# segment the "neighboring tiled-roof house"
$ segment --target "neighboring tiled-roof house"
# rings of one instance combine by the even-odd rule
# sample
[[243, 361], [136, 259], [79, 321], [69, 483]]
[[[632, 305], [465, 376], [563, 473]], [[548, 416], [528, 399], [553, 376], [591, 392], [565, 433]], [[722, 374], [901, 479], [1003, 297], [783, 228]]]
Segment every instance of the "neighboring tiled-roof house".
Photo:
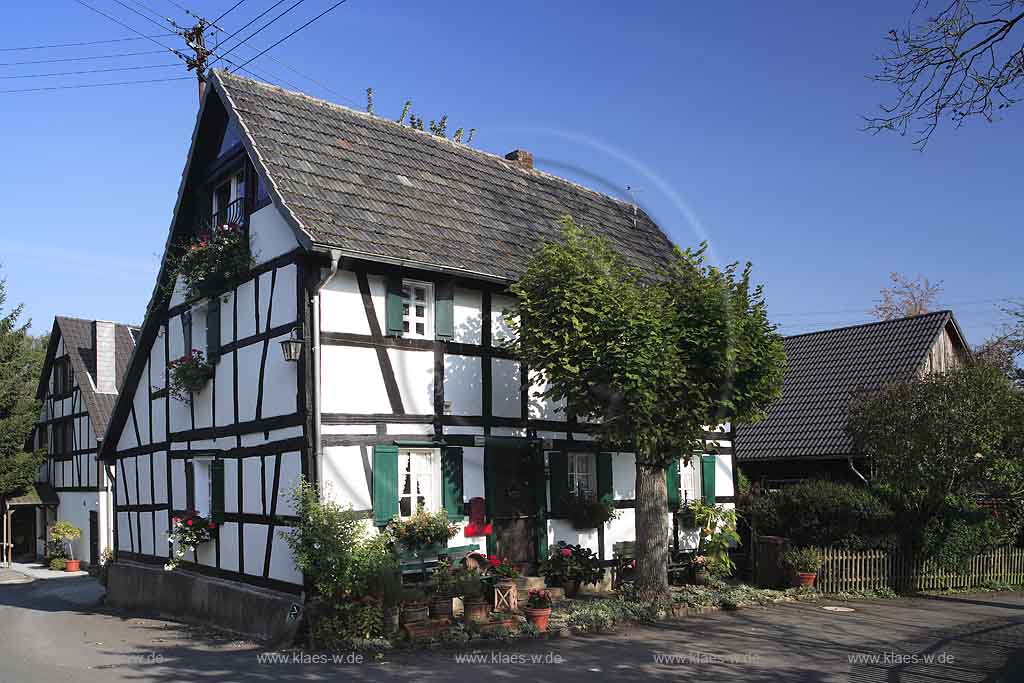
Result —
[[81, 538], [73, 544], [75, 559], [95, 563], [103, 550], [113, 545], [111, 482], [107, 470], [100, 464], [98, 453], [134, 350], [139, 329], [127, 325], [57, 315], [54, 321], [37, 390], [37, 399], [43, 404], [32, 437], [34, 447], [48, 452], [34, 494], [13, 502], [15, 521], [23, 532], [15, 538], [21, 541], [16, 551], [25, 555], [43, 555], [46, 526], [58, 518], [70, 521], [83, 532]]
[[768, 409], [766, 420], [750, 425], [737, 425], [735, 432], [735, 454], [743, 472], [754, 481], [782, 481], [820, 475], [844, 479], [857, 477], [850, 468], [851, 458], [855, 468], [862, 460], [846, 430], [850, 400], [859, 391], [875, 389], [925, 373], [947, 369], [968, 353], [968, 347], [951, 311], [939, 311], [922, 315], [796, 335], [784, 339], [788, 365], [784, 379], [782, 396]]

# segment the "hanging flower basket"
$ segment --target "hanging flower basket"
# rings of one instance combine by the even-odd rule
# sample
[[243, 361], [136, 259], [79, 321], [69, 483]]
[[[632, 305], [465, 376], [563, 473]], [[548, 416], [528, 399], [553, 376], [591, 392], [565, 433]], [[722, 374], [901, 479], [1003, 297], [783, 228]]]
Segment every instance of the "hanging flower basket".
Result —
[[208, 362], [203, 353], [197, 349], [192, 349], [189, 353], [168, 363], [170, 374], [168, 392], [172, 397], [184, 402], [190, 402], [192, 393], [200, 391], [213, 376], [214, 372], [214, 366]]
[[212, 540], [218, 526], [213, 522], [195, 513], [189, 513], [184, 516], [172, 518], [171, 530], [167, 534], [171, 552], [168, 562], [164, 565], [164, 569], [168, 571], [175, 569], [188, 552], [194, 551], [199, 544]]
[[611, 496], [607, 495], [597, 498], [583, 495], [571, 494], [566, 501], [566, 514], [575, 529], [580, 530], [599, 528], [609, 521], [618, 517], [619, 513]]
[[229, 283], [241, 279], [252, 267], [254, 262], [247, 237], [239, 225], [231, 223], [218, 226], [210, 232], [201, 234], [181, 247], [181, 252], [174, 262], [174, 274], [182, 279], [187, 300], [218, 293], [226, 289]]

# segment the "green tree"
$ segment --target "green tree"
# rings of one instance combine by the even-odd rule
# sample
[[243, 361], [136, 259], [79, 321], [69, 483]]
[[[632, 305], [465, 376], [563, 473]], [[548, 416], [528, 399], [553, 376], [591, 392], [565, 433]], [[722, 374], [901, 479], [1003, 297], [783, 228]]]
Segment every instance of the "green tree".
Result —
[[565, 218], [563, 239], [544, 243], [512, 291], [519, 299], [518, 315], [506, 315], [513, 332], [512, 346], [528, 368], [543, 370], [532, 378], [544, 399], [566, 402], [569, 410], [579, 418], [596, 421], [597, 438], [605, 449], [636, 452], [636, 533], [639, 588], [649, 595], [667, 592], [668, 525], [665, 470], [672, 459], [703, 450], [702, 434], [704, 425], [755, 420], [780, 391], [785, 359], [780, 338], [767, 320], [762, 289], [750, 287], [750, 265], [740, 272], [735, 265], [720, 269], [705, 263], [705, 250], [674, 251], [667, 265], [652, 278], [628, 262], [605, 240]]
[[[994, 494], [1007, 498], [1011, 508], [1019, 508], [1024, 494], [1024, 396], [997, 365], [973, 359], [961, 367], [945, 373], [928, 375], [858, 396], [852, 404], [848, 428], [860, 451], [871, 458], [874, 486], [891, 501], [899, 517], [904, 544], [922, 554], [952, 565], [985, 548], [979, 546], [1002, 539], [990, 532], [991, 515], [980, 514], [973, 501], [978, 494]], [[1015, 535], [1015, 527], [1003, 531]], [[962, 543], [956, 539], [972, 539]]]
[[[42, 461], [42, 453], [27, 451], [25, 447], [39, 413], [40, 405], [35, 399], [35, 392], [46, 347], [29, 334], [30, 321], [18, 323], [24, 307], [19, 304], [0, 319], [0, 497], [17, 494], [34, 482]], [[6, 279], [0, 279], [0, 313], [3, 313], [6, 296]]]

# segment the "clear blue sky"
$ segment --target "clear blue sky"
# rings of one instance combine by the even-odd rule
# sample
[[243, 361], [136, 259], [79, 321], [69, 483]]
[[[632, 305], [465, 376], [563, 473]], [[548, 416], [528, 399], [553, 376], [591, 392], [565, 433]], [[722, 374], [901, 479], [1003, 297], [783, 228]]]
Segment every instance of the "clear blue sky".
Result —
[[[771, 313], [786, 334], [864, 321], [890, 270], [944, 281], [943, 305], [954, 308], [971, 343], [980, 342], [1001, 322], [996, 298], [1024, 296], [1018, 261], [1024, 239], [1020, 226], [1021, 112], [995, 125], [940, 130], [925, 153], [914, 152], [908, 139], [859, 133], [861, 118], [889, 94], [866, 79], [886, 32], [906, 20], [914, 2], [808, 3], [660, 3], [433, 3], [351, 0], [269, 54], [329, 87], [322, 88], [264, 57], [250, 66], [300, 85], [307, 93], [362, 107], [365, 87], [373, 85], [377, 112], [396, 116], [407, 97], [427, 120], [447, 111], [453, 124], [477, 127], [475, 146], [499, 154], [517, 147], [532, 150], [543, 169], [623, 197], [628, 184], [638, 189], [636, 199], [681, 247], [710, 239], [716, 260], [753, 260], [756, 278], [766, 285]], [[195, 83], [183, 82], [21, 94], [0, 94], [3, 162], [0, 166], [0, 256], [11, 302], [24, 301], [38, 331], [47, 330], [55, 313], [140, 323], [152, 288], [194, 122]], [[45, 0], [6, 7], [0, 48], [121, 37], [133, 34], [70, 0]], [[173, 56], [149, 55], [130, 58], [0, 67], [0, 89], [183, 76], [181, 67], [50, 78], [7, 79], [12, 75], [169, 63]], [[0, 52], [0, 63], [159, 49], [145, 41], [77, 48]], [[334, 0], [308, 0], [251, 41], [261, 49], [325, 8]], [[148, 34], [157, 28], [111, 0], [86, 0]], [[222, 22], [233, 31], [274, 2], [248, 0]], [[180, 0], [180, 4], [213, 18], [235, 0]], [[139, 1], [184, 22], [188, 18], [168, 0]], [[233, 54], [247, 58], [257, 53], [243, 47]]]

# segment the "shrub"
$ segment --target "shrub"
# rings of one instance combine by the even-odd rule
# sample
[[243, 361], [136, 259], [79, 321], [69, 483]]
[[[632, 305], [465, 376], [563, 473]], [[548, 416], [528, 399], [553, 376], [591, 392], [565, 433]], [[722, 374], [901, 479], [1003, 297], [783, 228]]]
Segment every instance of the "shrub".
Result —
[[821, 554], [816, 548], [791, 548], [785, 551], [781, 558], [783, 565], [799, 573], [816, 573], [821, 565]]
[[972, 501], [965, 497], [951, 496], [938, 514], [925, 524], [917, 540], [922, 555], [934, 561], [939, 567], [952, 571], [960, 569], [974, 556], [996, 546], [1001, 542], [1003, 534], [999, 523], [988, 511], [980, 508]]
[[571, 581], [578, 581], [582, 584], [595, 584], [599, 582], [603, 575], [602, 563], [596, 554], [587, 548], [580, 545], [570, 545], [560, 540], [557, 545], [551, 548], [549, 558], [540, 563], [538, 574], [544, 576], [560, 583]]
[[397, 571], [397, 560], [393, 551], [393, 542], [387, 534], [369, 532], [360, 514], [331, 501], [322, 500], [318, 489], [307, 482], [303, 482], [290, 494], [299, 520], [293, 528], [281, 533], [293, 554], [296, 566], [309, 576], [318, 595], [328, 603], [367, 595], [372, 585], [379, 585], [381, 572]]
[[339, 649], [351, 647], [354, 642], [378, 639], [384, 637], [384, 623], [383, 612], [380, 606], [374, 602], [357, 602], [341, 602], [335, 605], [330, 613], [322, 616], [312, 622], [310, 628], [311, 637], [317, 646], [327, 649]]
[[62, 571], [66, 568], [67, 560], [64, 558], [52, 558], [48, 567], [52, 570], [57, 571]]
[[181, 276], [184, 284], [186, 299], [193, 299], [203, 294], [217, 292], [226, 288], [227, 284], [244, 276], [251, 268], [254, 262], [247, 237], [239, 226], [231, 224], [218, 226], [209, 233], [204, 233], [188, 243], [180, 246], [178, 255], [171, 257], [169, 264], [175, 276]]
[[68, 557], [73, 559], [71, 542], [81, 538], [81, 530], [68, 521], [57, 521], [49, 528], [49, 539], [61, 544], [67, 549]]
[[897, 521], [892, 509], [872, 491], [864, 487], [830, 481], [811, 479], [754, 498], [752, 506], [753, 520], [759, 534], [785, 536], [798, 546], [837, 546], [855, 549], [890, 547], [894, 544]]

